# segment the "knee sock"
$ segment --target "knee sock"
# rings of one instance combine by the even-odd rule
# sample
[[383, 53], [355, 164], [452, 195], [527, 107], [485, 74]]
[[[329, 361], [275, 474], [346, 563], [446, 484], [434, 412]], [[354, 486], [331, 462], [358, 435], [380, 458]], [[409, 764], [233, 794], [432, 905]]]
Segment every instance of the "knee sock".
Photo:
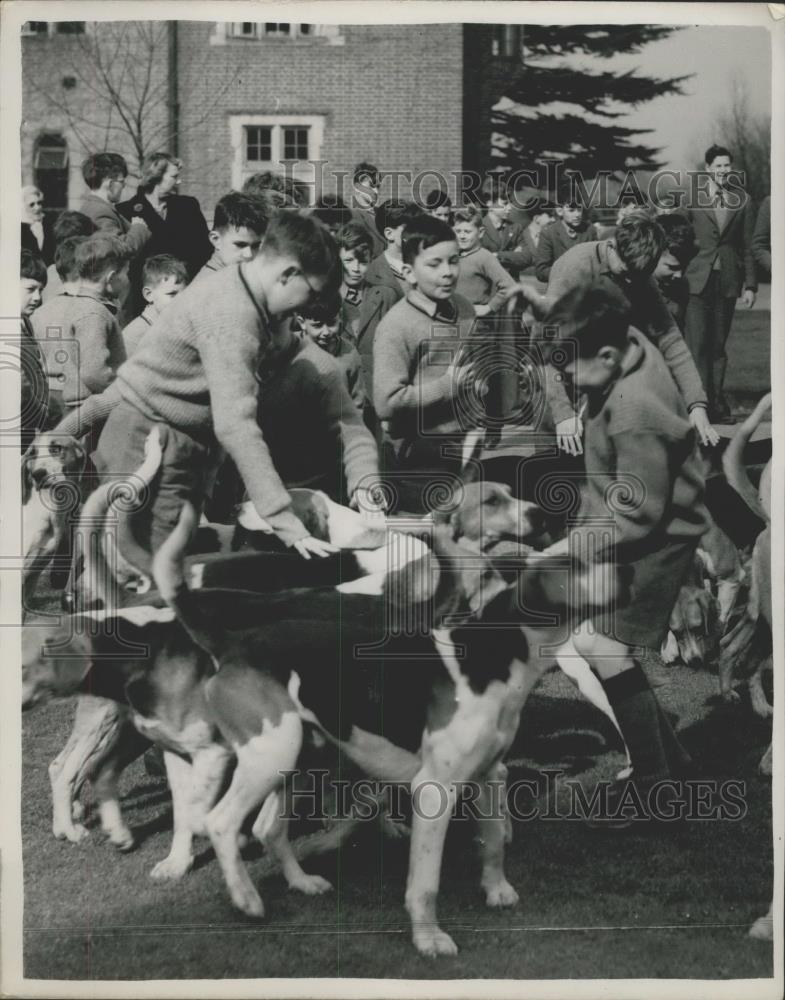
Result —
[[635, 778], [664, 777], [670, 773], [669, 761], [661, 734], [660, 708], [643, 670], [638, 662], [634, 660], [634, 666], [608, 679], [601, 679], [602, 686], [615, 713], [629, 751]]

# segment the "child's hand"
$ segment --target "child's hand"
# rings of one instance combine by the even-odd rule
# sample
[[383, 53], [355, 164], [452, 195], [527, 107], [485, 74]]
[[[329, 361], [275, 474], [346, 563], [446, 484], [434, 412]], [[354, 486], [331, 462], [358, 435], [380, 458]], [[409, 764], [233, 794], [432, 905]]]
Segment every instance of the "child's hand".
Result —
[[716, 445], [719, 441], [719, 435], [710, 422], [708, 418], [707, 409], [703, 406], [696, 406], [689, 412], [689, 421], [698, 434], [701, 444], [705, 446], [712, 445]]
[[475, 315], [479, 318], [487, 316], [490, 312], [490, 308], [488, 304], [478, 304], [474, 306], [475, 311]]
[[296, 550], [303, 558], [308, 559], [313, 555], [323, 558], [338, 551], [337, 547], [328, 542], [319, 539], [312, 536], [308, 536], [295, 542], [293, 546]]
[[751, 289], [745, 289], [742, 298], [744, 304], [746, 308], [751, 309], [755, 303], [756, 299], [756, 292]]
[[558, 448], [573, 456], [581, 455], [583, 451], [582, 443], [583, 425], [581, 417], [576, 414], [557, 423], [555, 428]]

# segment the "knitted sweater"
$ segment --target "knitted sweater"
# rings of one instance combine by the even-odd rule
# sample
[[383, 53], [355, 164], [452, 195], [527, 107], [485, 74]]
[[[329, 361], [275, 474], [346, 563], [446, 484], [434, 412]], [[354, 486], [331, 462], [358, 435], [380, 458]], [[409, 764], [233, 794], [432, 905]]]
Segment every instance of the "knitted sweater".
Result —
[[[389, 310], [377, 328], [374, 346], [373, 402], [378, 418], [388, 421], [391, 438], [411, 440], [419, 432], [456, 434], [466, 431], [464, 406], [459, 413], [455, 403], [456, 384], [448, 369], [460, 346], [468, 347], [475, 322], [474, 308], [465, 298], [455, 295], [446, 303], [438, 304], [415, 290]], [[445, 315], [453, 311], [453, 320]]]
[[217, 441], [234, 461], [258, 514], [269, 522], [287, 545], [309, 534], [290, 508], [290, 498], [274, 466], [257, 418], [259, 387], [256, 374], [269, 342], [269, 321], [260, 292], [250, 290], [239, 265], [231, 265], [206, 278], [177, 296], [157, 320], [133, 356], [121, 367], [115, 387], [60, 427], [63, 433], [82, 433], [106, 414], [120, 397], [130, 402], [151, 419], [169, 424], [210, 445]]
[[[585, 286], [606, 280], [612, 281], [628, 300], [632, 324], [646, 335], [659, 349], [689, 409], [697, 405], [706, 405], [706, 394], [691, 354], [675, 320], [665, 304], [653, 278], [633, 285], [616, 279], [609, 267], [607, 244], [603, 241], [592, 241], [572, 247], [553, 266], [548, 286], [548, 298], [555, 300], [575, 286]], [[563, 380], [557, 378], [551, 365], [546, 367], [547, 396], [553, 418], [556, 423], [574, 415], [574, 407], [565, 389]]]
[[458, 294], [467, 299], [474, 305], [488, 305], [492, 313], [503, 305], [511, 288], [515, 285], [515, 281], [502, 265], [493, 253], [484, 247], [478, 245], [472, 249], [460, 253], [460, 267], [458, 281], [456, 288]]
[[589, 409], [585, 421], [586, 494], [578, 533], [587, 536], [593, 531], [586, 522], [593, 517], [612, 518], [615, 530], [615, 558], [629, 562], [670, 543], [694, 542], [707, 530], [707, 512], [703, 501], [704, 479], [696, 446], [695, 433], [688, 420], [686, 406], [659, 351], [638, 331], [631, 327], [628, 337], [630, 346], [623, 363], [622, 375], [603, 398], [589, 398]]
[[544, 283], [548, 283], [554, 263], [569, 250], [576, 246], [599, 239], [596, 227], [592, 224], [588, 224], [582, 229], [573, 234], [569, 233], [562, 220], [556, 220], [541, 231], [535, 259], [535, 273], [538, 280]]
[[396, 291], [399, 298], [403, 298], [410, 287], [402, 275], [396, 274], [385, 253], [382, 253], [371, 261], [365, 275], [365, 284], [371, 286], [379, 285], [389, 287]]
[[61, 293], [38, 308], [32, 318], [32, 327], [41, 350], [50, 379], [57, 380], [63, 392], [63, 400], [68, 407], [78, 405], [90, 395], [102, 392], [114, 379], [119, 368], [126, 358], [126, 352], [116, 318], [116, 305], [86, 289], [73, 294]]
[[122, 334], [127, 357], [130, 357], [136, 350], [142, 337], [152, 325], [157, 314], [152, 304], [148, 304], [141, 314], [124, 327]]

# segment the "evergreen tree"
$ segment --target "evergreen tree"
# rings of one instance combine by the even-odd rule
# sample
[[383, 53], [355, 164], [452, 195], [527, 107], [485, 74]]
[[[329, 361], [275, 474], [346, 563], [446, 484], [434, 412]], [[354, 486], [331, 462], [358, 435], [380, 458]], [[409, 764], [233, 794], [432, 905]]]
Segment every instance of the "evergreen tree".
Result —
[[[521, 66], [508, 81], [502, 95], [515, 104], [493, 112], [492, 126], [504, 138], [496, 145], [495, 165], [514, 167], [547, 158], [561, 161], [566, 169], [576, 171], [586, 178], [595, 176], [600, 171], [655, 170], [662, 165], [656, 158], [660, 150], [646, 143], [645, 137], [652, 129], [633, 129], [617, 123], [629, 109], [666, 94], [680, 94], [689, 75], [662, 79], [643, 76], [634, 71], [614, 72], [575, 67], [569, 57], [584, 56], [607, 59], [620, 53], [637, 54], [646, 44], [669, 36], [676, 28], [651, 25], [596, 25], [572, 26], [525, 25], [521, 27]], [[547, 109], [555, 103], [570, 105], [574, 110]]]

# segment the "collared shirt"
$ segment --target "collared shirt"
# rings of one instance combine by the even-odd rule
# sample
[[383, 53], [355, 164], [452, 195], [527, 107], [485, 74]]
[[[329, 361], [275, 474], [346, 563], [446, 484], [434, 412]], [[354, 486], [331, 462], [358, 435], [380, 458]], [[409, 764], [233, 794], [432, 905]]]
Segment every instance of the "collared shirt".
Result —
[[431, 318], [446, 323], [451, 324], [457, 321], [457, 311], [454, 303], [450, 300], [439, 301], [428, 298], [420, 290], [415, 288], [407, 294], [406, 299], [410, 304]]
[[37, 221], [29, 223], [31, 232], [34, 236], [39, 247], [39, 249], [43, 249], [44, 239], [43, 221]]
[[75, 298], [86, 298], [91, 299], [100, 303], [104, 306], [115, 316], [118, 311], [118, 304], [114, 299], [102, 296], [92, 289], [79, 285], [74, 291], [65, 290], [62, 294]]

